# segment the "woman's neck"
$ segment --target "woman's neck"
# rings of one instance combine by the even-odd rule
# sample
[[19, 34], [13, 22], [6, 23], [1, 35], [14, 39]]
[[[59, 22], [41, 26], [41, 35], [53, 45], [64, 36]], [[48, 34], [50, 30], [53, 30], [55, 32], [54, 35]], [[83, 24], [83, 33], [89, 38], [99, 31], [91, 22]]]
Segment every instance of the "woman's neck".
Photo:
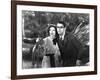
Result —
[[51, 38], [52, 40], [56, 38], [54, 36], [50, 36], [50, 40]]

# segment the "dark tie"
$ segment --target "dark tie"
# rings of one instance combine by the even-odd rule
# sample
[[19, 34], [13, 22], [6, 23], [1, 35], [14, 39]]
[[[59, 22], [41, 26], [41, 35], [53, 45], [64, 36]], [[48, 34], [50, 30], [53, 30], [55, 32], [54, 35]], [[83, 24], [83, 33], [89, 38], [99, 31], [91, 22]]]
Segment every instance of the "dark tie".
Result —
[[62, 40], [62, 37], [58, 38], [61, 40]]
[[64, 44], [64, 40], [62, 40], [62, 36], [59, 40], [61, 45], [63, 46]]

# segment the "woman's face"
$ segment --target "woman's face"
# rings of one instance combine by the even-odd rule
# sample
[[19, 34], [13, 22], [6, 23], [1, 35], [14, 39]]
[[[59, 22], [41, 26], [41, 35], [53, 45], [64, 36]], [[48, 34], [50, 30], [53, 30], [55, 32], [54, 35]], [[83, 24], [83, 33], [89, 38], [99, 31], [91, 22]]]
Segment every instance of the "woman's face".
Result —
[[56, 38], [55, 37], [56, 32], [54, 27], [50, 27], [49, 33], [52, 38]]

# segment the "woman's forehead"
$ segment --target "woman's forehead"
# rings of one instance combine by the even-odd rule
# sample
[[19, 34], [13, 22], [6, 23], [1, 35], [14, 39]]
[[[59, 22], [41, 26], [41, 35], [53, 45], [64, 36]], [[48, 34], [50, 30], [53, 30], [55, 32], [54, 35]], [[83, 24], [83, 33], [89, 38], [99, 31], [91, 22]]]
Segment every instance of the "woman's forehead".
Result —
[[50, 27], [50, 30], [55, 30], [55, 28], [54, 27]]

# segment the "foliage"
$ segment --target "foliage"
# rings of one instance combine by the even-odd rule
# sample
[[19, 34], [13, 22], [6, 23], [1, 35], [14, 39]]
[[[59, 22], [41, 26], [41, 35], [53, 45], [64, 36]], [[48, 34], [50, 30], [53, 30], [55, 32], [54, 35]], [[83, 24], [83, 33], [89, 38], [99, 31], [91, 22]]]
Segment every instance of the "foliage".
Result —
[[[57, 25], [55, 24], [59, 21], [64, 21], [66, 25], [67, 29], [67, 31], [72, 32], [80, 41], [80, 42], [84, 43], [88, 43], [86, 42], [89, 41], [89, 14], [77, 13], [68, 13], [52, 12], [48, 12], [32, 11], [28, 11], [24, 10], [26, 11], [22, 11], [22, 15], [24, 16], [22, 16], [24, 20], [24, 28], [25, 36], [28, 37], [32, 38], [36, 37], [34, 38], [39, 37], [45, 37], [47, 36], [46, 32], [47, 26], [48, 28], [48, 24], [53, 24]], [[88, 28], [86, 28], [86, 25], [88, 25]], [[29, 32], [26, 31], [29, 30]], [[75, 33], [76, 32], [78, 33]]]

